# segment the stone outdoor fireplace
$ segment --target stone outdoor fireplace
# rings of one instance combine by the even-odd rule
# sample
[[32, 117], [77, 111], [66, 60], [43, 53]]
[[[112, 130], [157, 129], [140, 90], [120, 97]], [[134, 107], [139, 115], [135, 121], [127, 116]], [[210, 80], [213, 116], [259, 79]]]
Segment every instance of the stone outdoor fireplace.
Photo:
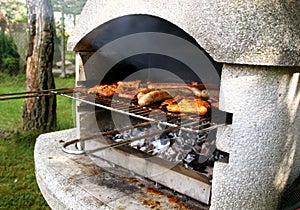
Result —
[[[300, 98], [299, 94], [300, 74], [300, 3], [293, 1], [212, 1], [204, 0], [198, 1], [116, 0], [112, 1], [100, 0], [88, 0], [69, 40], [68, 49], [76, 51], [76, 85], [90, 87], [99, 83], [110, 83], [130, 79], [140, 79], [146, 82], [150, 79], [156, 82], [196, 81], [204, 84], [211, 95], [217, 99], [215, 115], [221, 113], [221, 120], [217, 129], [215, 147], [229, 156], [227, 161], [216, 161], [212, 169], [212, 175], [209, 179], [201, 174], [191, 172], [179, 166], [173, 165], [155, 158], [150, 160], [141, 154], [133, 155], [134, 151], [130, 149], [119, 148], [96, 151], [89, 156], [98, 166], [98, 160], [105, 160], [158, 183], [204, 204], [211, 209], [278, 209], [283, 195], [300, 174], [300, 115], [299, 110]], [[107, 144], [94, 141], [85, 141], [88, 137], [108, 128], [115, 126], [120, 129], [129, 125], [132, 121], [127, 124], [113, 125], [125, 119], [122, 112], [110, 117], [112, 112], [103, 112], [102, 107], [95, 107], [93, 103], [86, 105], [85, 101], [77, 100], [76, 121], [76, 134], [85, 150], [90, 151]], [[190, 53], [183, 48], [179, 48], [175, 42], [170, 45], [169, 56], [153, 49], [158, 45], [153, 36], [139, 37], [141, 33], [147, 34], [154, 33], [165, 34], [179, 37], [194, 46], [201, 51], [199, 70], [191, 70], [192, 62], [180, 60], [176, 53], [182, 49], [181, 56]], [[145, 42], [145, 52], [133, 51]], [[110, 43], [116, 43], [112, 51], [106, 51]], [[165, 50], [167, 39], [158, 44]], [[117, 56], [125, 52], [122, 46], [125, 41], [127, 49], [125, 55]], [[157, 74], [158, 69], [167, 71], [165, 75]], [[140, 70], [147, 69], [147, 74], [139, 74]], [[228, 120], [228, 116], [232, 116], [232, 120]], [[178, 77], [168, 77], [174, 74]]]

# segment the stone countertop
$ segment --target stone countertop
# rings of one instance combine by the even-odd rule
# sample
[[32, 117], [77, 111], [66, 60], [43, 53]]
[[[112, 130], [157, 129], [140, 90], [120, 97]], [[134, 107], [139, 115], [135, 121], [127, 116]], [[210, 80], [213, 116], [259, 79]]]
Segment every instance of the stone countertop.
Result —
[[209, 207], [185, 196], [177, 193], [162, 186], [159, 186], [151, 181], [138, 176], [130, 172], [103, 161], [103, 166], [96, 165], [86, 154], [78, 155], [66, 154], [61, 149], [64, 142], [69, 141], [76, 138], [75, 129], [72, 129], [40, 135], [36, 142], [34, 154], [36, 175], [37, 182], [44, 197], [52, 209], [126, 209], [208, 209]]

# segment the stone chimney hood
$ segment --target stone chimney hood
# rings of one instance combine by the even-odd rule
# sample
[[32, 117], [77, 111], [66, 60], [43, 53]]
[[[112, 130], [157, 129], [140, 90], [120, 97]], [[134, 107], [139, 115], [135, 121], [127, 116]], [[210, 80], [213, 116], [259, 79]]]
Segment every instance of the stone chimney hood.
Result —
[[77, 23], [77, 26], [69, 39], [68, 50], [76, 50], [77, 43], [86, 35], [101, 25], [112, 19], [127, 15], [138, 14], [148, 14], [162, 18], [176, 25], [192, 36], [216, 61], [224, 63], [241, 64], [273, 65], [280, 66], [300, 66], [300, 26], [299, 22], [300, 18], [300, 1], [267, 1], [263, 0], [249, 1], [244, 2], [232, 0], [216, 1], [205, 0], [195, 1], [183, 0], [179, 1], [163, 0], [129, 0], [131, 1], [117, 0], [112, 1], [106, 0], [88, 0]]

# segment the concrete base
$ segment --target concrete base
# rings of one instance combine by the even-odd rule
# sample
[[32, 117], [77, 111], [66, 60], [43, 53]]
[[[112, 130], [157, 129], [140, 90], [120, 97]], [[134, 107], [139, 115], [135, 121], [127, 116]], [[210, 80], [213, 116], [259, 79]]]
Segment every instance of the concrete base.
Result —
[[97, 209], [188, 209], [199, 209], [207, 210], [209, 207], [193, 200], [185, 196], [163, 187], [156, 188], [155, 183], [138, 176], [118, 167], [110, 165], [108, 162], [103, 161], [100, 167], [93, 162], [87, 155], [73, 155], [64, 153], [61, 149], [63, 142], [69, 141], [76, 138], [76, 133], [75, 129], [68, 130], [45, 134], [39, 136], [36, 142], [34, 154], [35, 158], [36, 176], [37, 182], [42, 193], [49, 205], [53, 209], [74, 209], [78, 210]]

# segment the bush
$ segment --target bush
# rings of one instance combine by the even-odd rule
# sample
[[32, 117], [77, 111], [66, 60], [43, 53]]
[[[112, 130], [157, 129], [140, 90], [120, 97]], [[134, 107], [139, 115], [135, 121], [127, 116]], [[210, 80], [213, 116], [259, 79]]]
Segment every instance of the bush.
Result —
[[5, 72], [11, 75], [14, 75], [18, 73], [20, 66], [19, 67], [20, 60], [20, 56], [17, 50], [17, 47], [11, 35], [6, 35], [5, 33], [1, 32], [0, 33], [0, 68], [2, 72]]

